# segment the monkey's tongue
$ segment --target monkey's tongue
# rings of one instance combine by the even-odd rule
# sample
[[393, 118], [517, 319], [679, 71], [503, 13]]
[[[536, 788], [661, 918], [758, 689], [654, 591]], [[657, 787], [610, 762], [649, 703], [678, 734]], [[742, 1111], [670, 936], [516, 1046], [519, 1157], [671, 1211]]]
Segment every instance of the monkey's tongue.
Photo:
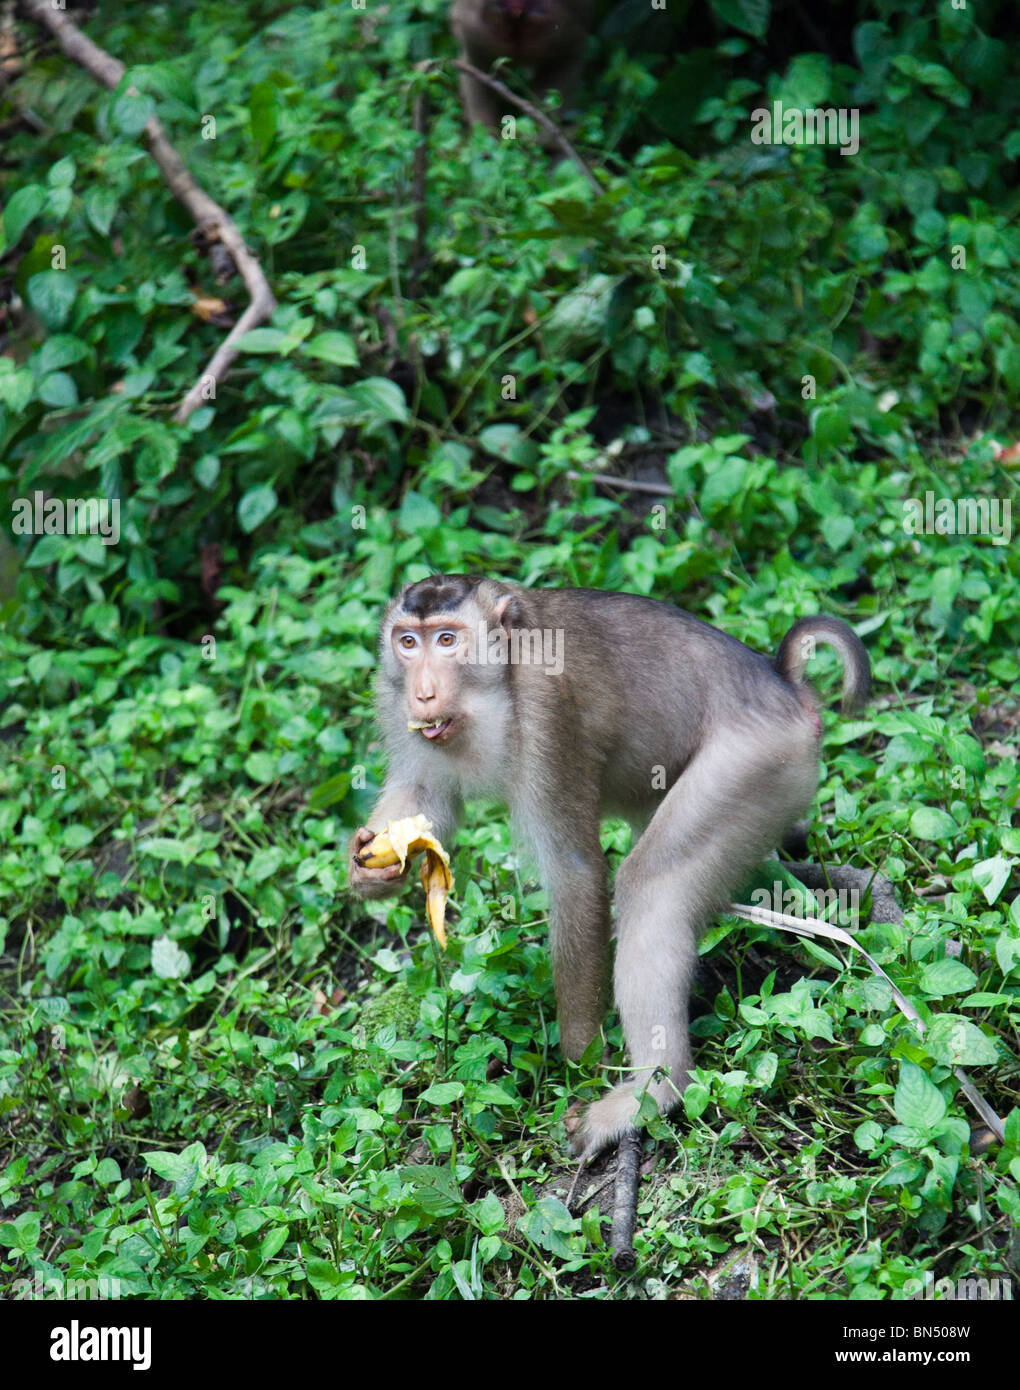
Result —
[[448, 719], [439, 724], [422, 727], [421, 731], [427, 739], [435, 739], [448, 730], [452, 721]]

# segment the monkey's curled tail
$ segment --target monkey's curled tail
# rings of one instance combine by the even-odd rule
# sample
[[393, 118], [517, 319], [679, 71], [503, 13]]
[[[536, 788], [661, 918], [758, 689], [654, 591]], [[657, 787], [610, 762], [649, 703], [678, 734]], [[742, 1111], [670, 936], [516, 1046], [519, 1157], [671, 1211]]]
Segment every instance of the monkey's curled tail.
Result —
[[773, 664], [778, 673], [795, 686], [802, 685], [806, 665], [819, 642], [833, 647], [839, 655], [844, 669], [842, 708], [846, 713], [861, 708], [870, 693], [870, 662], [863, 643], [846, 623], [830, 616], [820, 615], [797, 621], [783, 639], [776, 654]]

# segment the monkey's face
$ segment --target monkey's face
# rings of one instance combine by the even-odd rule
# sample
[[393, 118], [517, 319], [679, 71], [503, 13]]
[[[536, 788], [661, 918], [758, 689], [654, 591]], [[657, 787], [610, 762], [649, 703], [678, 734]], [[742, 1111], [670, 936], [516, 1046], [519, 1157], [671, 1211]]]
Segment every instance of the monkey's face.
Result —
[[444, 744], [455, 738], [469, 712], [464, 696], [462, 674], [471, 634], [466, 624], [455, 615], [438, 615], [424, 619], [398, 614], [389, 633], [390, 650], [403, 687], [408, 729], [437, 744]]
[[560, 10], [553, 0], [484, 0], [484, 15], [490, 33], [505, 42], [509, 56], [519, 53], [523, 57], [533, 56], [527, 52], [531, 46], [542, 43], [548, 33], [558, 30]]

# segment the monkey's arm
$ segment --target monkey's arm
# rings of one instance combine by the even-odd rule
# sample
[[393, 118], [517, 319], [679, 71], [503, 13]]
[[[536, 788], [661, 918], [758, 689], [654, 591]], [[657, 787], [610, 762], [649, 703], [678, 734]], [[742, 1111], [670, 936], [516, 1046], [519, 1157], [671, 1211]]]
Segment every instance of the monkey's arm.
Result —
[[409, 859], [403, 869], [397, 864], [379, 868], [367, 868], [358, 863], [356, 855], [381, 830], [391, 821], [422, 814], [429, 820], [436, 838], [446, 846], [452, 838], [461, 819], [463, 805], [456, 787], [439, 785], [428, 788], [414, 785], [387, 785], [370, 816], [371, 827], [360, 827], [351, 839], [349, 851], [349, 886], [358, 897], [374, 899], [397, 893], [405, 882], [410, 863]]

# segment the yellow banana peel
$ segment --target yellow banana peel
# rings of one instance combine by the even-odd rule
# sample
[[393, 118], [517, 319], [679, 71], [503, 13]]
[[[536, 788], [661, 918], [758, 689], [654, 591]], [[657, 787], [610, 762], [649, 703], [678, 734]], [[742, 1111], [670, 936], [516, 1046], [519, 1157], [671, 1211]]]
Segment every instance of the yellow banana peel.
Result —
[[420, 871], [421, 880], [426, 893], [426, 911], [430, 926], [440, 946], [446, 950], [445, 910], [447, 894], [453, 884], [448, 855], [439, 841], [431, 832], [431, 824], [423, 814], [392, 821], [361, 850], [358, 856], [359, 863], [370, 868], [385, 867], [399, 863], [403, 869], [408, 858], [424, 852], [425, 858]]

